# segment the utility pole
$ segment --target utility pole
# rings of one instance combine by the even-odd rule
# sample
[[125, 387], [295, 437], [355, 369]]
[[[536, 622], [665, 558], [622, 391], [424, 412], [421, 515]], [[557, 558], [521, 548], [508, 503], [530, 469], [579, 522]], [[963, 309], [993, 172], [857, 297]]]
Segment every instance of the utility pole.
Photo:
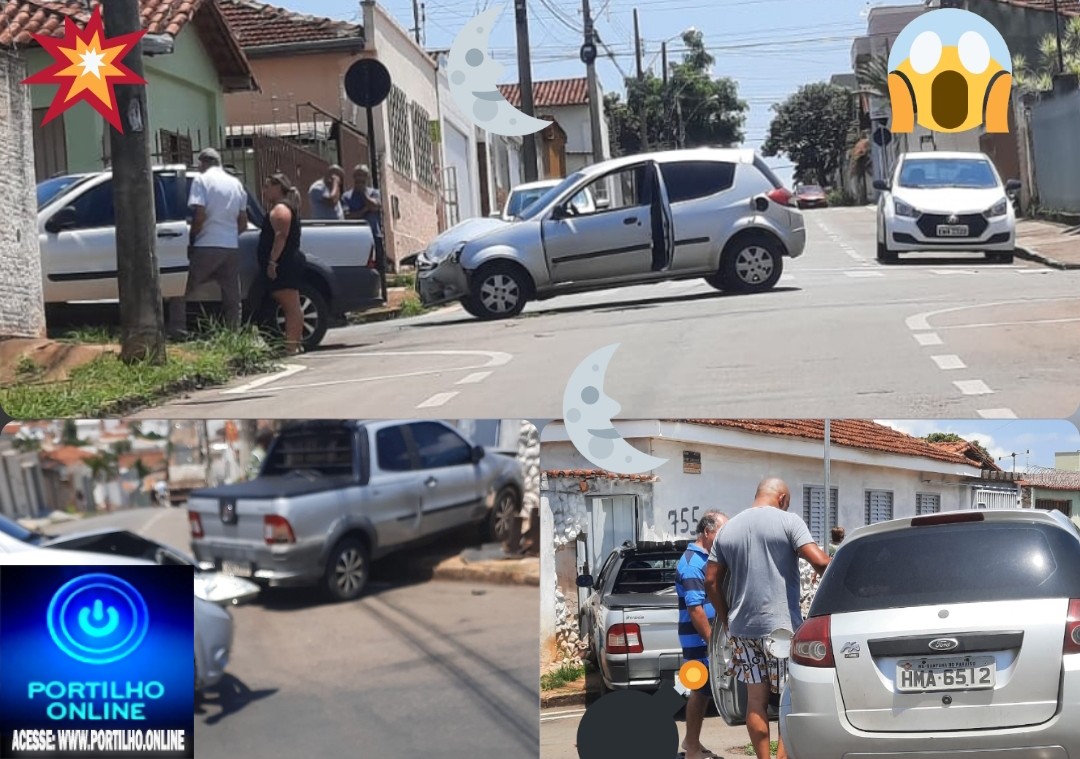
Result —
[[585, 49], [592, 52], [585, 57], [587, 69], [587, 82], [589, 102], [593, 161], [598, 163], [604, 159], [600, 111], [601, 106], [595, 65], [596, 45], [589, 0], [582, 0], [582, 7], [584, 23]]
[[648, 139], [647, 116], [642, 59], [643, 53], [639, 25], [638, 9], [634, 8], [633, 12], [636, 66], [636, 72], [640, 95], [639, 106], [640, 147], [639, 152], [648, 152]]
[[[515, 17], [516, 21], [519, 88], [521, 99], [521, 110], [530, 117], [535, 117], [534, 109], [527, 11], [526, 0], [515, 0]], [[525, 181], [532, 182], [538, 180], [537, 148], [535, 134], [523, 135], [523, 153]]]
[[412, 4], [414, 20], [414, 26], [413, 30], [415, 39], [418, 45], [421, 43], [421, 22], [420, 15], [419, 0], [412, 0]]
[[667, 41], [662, 43], [662, 101], [663, 105], [662, 110], [663, 117], [661, 125], [661, 136], [662, 150], [667, 148], [668, 127], [667, 123], [669, 111], [668, 104], [669, 75], [668, 72]]
[[[115, 88], [116, 106], [124, 127], [124, 132], [109, 127], [111, 152], [116, 233], [116, 247], [121, 328], [121, 360], [128, 363], [143, 360], [162, 365], [166, 359], [163, 310], [155, 245], [156, 223], [150, 149], [147, 130], [149, 122], [145, 84], [117, 84]], [[113, 37], [139, 32], [142, 28], [139, 0], [106, 0], [102, 4], [102, 15], [106, 36]], [[140, 39], [123, 62], [137, 77], [144, 78], [143, 45]]]
[[827, 553], [831, 534], [831, 527], [836, 525], [830, 525], [831, 497], [831, 420], [827, 418], [824, 421], [824, 505], [823, 528], [823, 547]]

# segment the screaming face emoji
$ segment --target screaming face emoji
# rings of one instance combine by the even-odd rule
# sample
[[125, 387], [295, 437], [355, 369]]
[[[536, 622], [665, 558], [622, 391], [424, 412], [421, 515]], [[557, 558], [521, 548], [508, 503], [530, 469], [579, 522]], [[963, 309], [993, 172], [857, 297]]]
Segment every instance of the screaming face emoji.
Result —
[[985, 123], [986, 132], [1008, 132], [1008, 106], [1011, 89], [1011, 58], [1001, 34], [986, 20], [972, 12], [956, 9], [939, 9], [922, 14], [909, 24], [898, 37], [890, 55], [888, 83], [893, 116], [891, 128], [893, 132], [913, 132], [915, 122], [928, 129], [945, 133], [966, 131]]

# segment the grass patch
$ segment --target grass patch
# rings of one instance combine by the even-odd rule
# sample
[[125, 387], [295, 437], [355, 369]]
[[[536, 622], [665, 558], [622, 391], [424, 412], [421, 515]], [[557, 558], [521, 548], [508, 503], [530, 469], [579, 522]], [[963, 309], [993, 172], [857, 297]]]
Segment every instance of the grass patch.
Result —
[[411, 272], [399, 272], [399, 273], [388, 275], [387, 282], [387, 287], [401, 287], [411, 289], [415, 289], [415, 273]]
[[400, 313], [400, 317], [410, 317], [420, 315], [428, 311], [415, 294], [409, 293], [402, 303]]
[[584, 677], [586, 673], [586, 669], [582, 666], [570, 665], [564, 664], [559, 668], [551, 672], [542, 675], [540, 681], [542, 690], [553, 690], [578, 680]]
[[15, 370], [17, 381], [22, 382], [32, 382], [38, 380], [43, 373], [43, 367], [39, 366], [33, 359], [28, 356], [22, 356], [19, 360]]
[[[757, 756], [752, 743], [748, 743], [744, 748], [744, 753], [748, 756]], [[773, 756], [777, 753], [778, 747], [778, 741], [771, 741], [770, 746], [770, 752]]]
[[160, 366], [145, 362], [126, 365], [114, 354], [104, 354], [88, 363], [73, 369], [67, 380], [59, 382], [33, 382], [20, 379], [15, 386], [0, 388], [0, 405], [11, 417], [24, 419], [75, 418], [121, 415], [167, 399], [179, 393], [208, 386], [222, 384], [239, 375], [268, 371], [274, 366], [277, 349], [253, 328], [238, 331], [216, 330], [190, 342], [167, 346], [167, 362]]
[[119, 332], [116, 328], [104, 326], [86, 326], [67, 330], [55, 338], [60, 342], [84, 344], [94, 344], [99, 345], [118, 344], [120, 340]]

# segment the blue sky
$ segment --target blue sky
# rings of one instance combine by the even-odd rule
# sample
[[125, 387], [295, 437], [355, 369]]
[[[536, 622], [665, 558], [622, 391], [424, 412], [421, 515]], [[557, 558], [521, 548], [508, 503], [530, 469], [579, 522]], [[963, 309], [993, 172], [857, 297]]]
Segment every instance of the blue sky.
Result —
[[[716, 59], [714, 74], [733, 77], [750, 108], [745, 129], [747, 147], [761, 148], [771, 117], [770, 107], [806, 83], [827, 80], [832, 74], [850, 72], [850, 50], [853, 38], [866, 32], [866, 20], [859, 15], [867, 8], [867, 0], [590, 0], [598, 34], [616, 56], [598, 58], [597, 70], [605, 92], [622, 91], [623, 72], [634, 75], [633, 8], [638, 7], [645, 47], [644, 64], [660, 74], [660, 43], [669, 38], [669, 60], [681, 60], [681, 32], [692, 25], [703, 33], [705, 44]], [[577, 56], [583, 38], [581, 4], [572, 0], [528, 0], [534, 80], [584, 76], [585, 68]], [[426, 43], [429, 48], [448, 48], [461, 25], [488, 6], [488, 0], [426, 0]], [[504, 65], [503, 82], [517, 81], [513, 0], [503, 0], [504, 9], [491, 37], [491, 54]], [[302, 12], [357, 21], [361, 19], [357, 0], [277, 0], [279, 4]], [[413, 27], [412, 0], [385, 0], [381, 4], [407, 28]], [[791, 170], [781, 170], [781, 177], [790, 184]], [[782, 158], [773, 164], [784, 168], [790, 163]]]
[[1054, 467], [1054, 453], [1080, 451], [1080, 433], [1072, 423], [1062, 420], [980, 420], [879, 420], [879, 422], [911, 435], [922, 437], [934, 432], [955, 433], [968, 440], [978, 440], [993, 455], [1002, 469], [1010, 472], [1013, 467], [1012, 453], [1017, 453], [1016, 462], [1017, 472], [1023, 470], [1030, 459], [1031, 466]]

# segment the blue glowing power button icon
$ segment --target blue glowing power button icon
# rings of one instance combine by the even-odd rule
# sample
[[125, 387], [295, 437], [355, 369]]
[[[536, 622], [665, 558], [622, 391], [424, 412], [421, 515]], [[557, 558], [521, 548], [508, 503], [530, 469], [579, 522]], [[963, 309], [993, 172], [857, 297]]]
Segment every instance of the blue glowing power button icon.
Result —
[[90, 664], [106, 664], [121, 660], [137, 649], [147, 633], [149, 622], [147, 605], [139, 592], [129, 583], [111, 575], [96, 573], [82, 576], [68, 582], [57, 591], [50, 602], [47, 615], [47, 622], [52, 639], [61, 650], [75, 660]]

